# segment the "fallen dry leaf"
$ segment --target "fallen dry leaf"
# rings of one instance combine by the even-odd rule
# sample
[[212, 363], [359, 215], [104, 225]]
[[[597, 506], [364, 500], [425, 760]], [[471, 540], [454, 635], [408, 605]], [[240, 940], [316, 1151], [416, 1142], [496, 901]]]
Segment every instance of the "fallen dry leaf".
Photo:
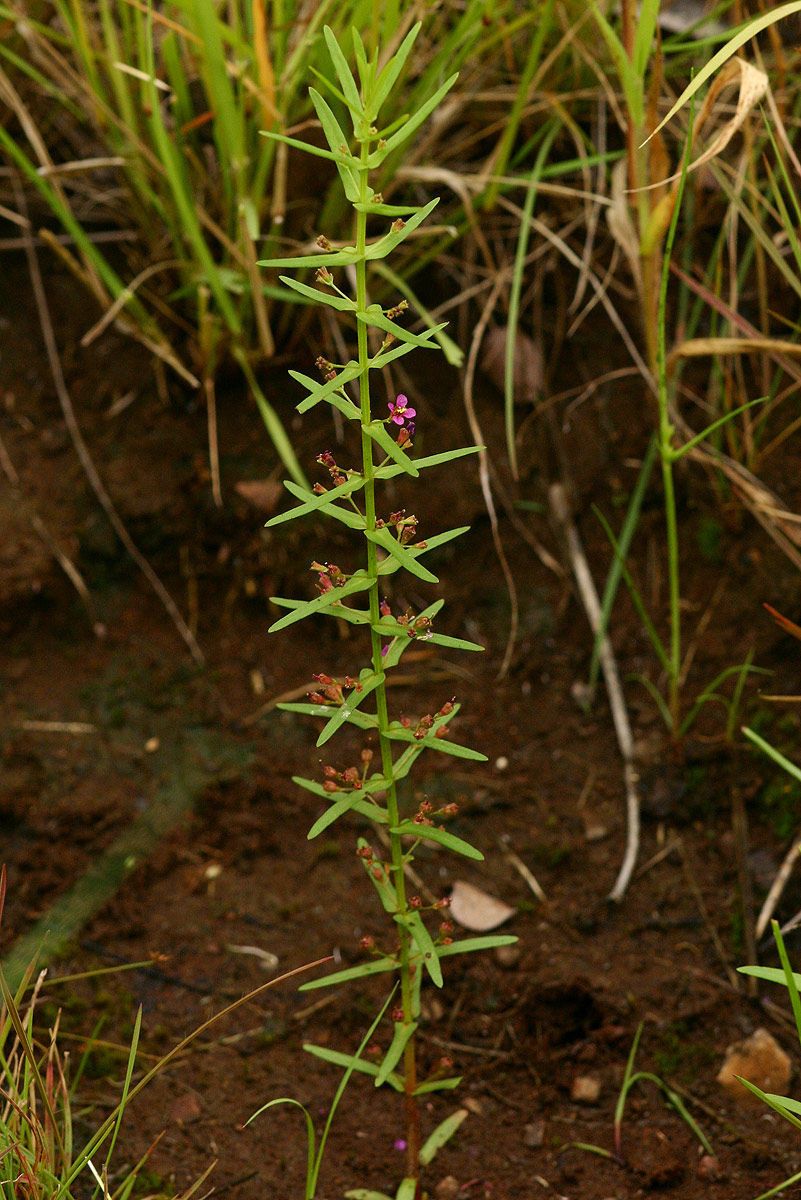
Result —
[[455, 881], [451, 895], [450, 914], [455, 921], [464, 928], [471, 931], [482, 932], [493, 930], [514, 916], [516, 910], [497, 898], [464, 881]]
[[[513, 378], [514, 402], [520, 404], [532, 404], [538, 400], [542, 388], [544, 364], [541, 344], [518, 329], [515, 342]], [[496, 326], [487, 331], [482, 346], [481, 370], [499, 390], [504, 391], [506, 345], [508, 326]]]
[[267, 514], [273, 513], [277, 507], [283, 491], [281, 484], [274, 480], [264, 479], [265, 480], [242, 481], [236, 483], [235, 489], [238, 494], [260, 512]]

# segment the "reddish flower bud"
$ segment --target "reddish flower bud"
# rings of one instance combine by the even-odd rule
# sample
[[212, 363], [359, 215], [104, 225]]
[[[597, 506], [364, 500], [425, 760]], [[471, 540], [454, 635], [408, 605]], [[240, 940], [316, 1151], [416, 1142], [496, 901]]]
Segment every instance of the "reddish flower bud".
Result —
[[366, 748], [361, 751], [360, 756], [361, 761], [365, 764], [369, 764], [372, 760], [374, 756], [373, 752], [370, 748]]
[[375, 940], [371, 935], [366, 935], [361, 938], [359, 942], [359, 947], [363, 950], [370, 950], [374, 948], [375, 944]]
[[339, 789], [337, 783], [332, 780], [326, 780], [323, 785], [323, 789], [328, 793], [336, 793]]
[[403, 1022], [404, 1016], [403, 1009], [397, 1006], [392, 1009], [391, 1014], [391, 1018], [394, 1022], [399, 1023]]
[[422, 906], [422, 901], [419, 895], [415, 895], [409, 898], [409, 906], [414, 909], [420, 909]]

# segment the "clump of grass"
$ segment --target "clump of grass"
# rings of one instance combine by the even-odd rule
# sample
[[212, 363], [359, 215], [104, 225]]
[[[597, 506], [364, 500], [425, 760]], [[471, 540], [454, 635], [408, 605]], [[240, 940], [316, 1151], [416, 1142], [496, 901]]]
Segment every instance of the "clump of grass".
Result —
[[[389, 596], [393, 575], [403, 570], [422, 584], [439, 582], [423, 560], [431, 552], [468, 531], [457, 528], [422, 539], [419, 518], [404, 508], [390, 513], [382, 508], [380, 485], [402, 474], [417, 479], [425, 469], [453, 464], [478, 446], [416, 458], [412, 453], [419, 416], [404, 394], [397, 395], [384, 412], [375, 413], [371, 392], [374, 375], [414, 349], [431, 351], [441, 325], [415, 335], [403, 322], [409, 305], [405, 299], [385, 307], [370, 301], [367, 269], [399, 247], [435, 209], [436, 199], [421, 207], [388, 205], [371, 184], [371, 176], [434, 114], [456, 80], [452, 75], [405, 120], [387, 122], [383, 115], [420, 29], [413, 28], [395, 53], [380, 67], [378, 54], [369, 55], [357, 30], [352, 31], [356, 78], [332, 29], [324, 34], [353, 132], [346, 135], [323, 95], [312, 88], [310, 94], [326, 137], [327, 148], [307, 147], [312, 154], [335, 163], [344, 192], [354, 211], [354, 243], [335, 250], [321, 234], [318, 254], [262, 263], [269, 268], [315, 269], [316, 288], [286, 275], [280, 281], [309, 300], [333, 309], [356, 328], [356, 357], [345, 362], [316, 359], [323, 383], [297, 371], [290, 372], [307, 393], [297, 408], [303, 413], [325, 402], [337, 410], [357, 432], [361, 455], [353, 467], [326, 449], [317, 457], [327, 479], [310, 490], [287, 480], [286, 487], [299, 504], [269, 521], [269, 528], [312, 513], [345, 525], [362, 539], [362, 566], [344, 569], [324, 558], [311, 564], [318, 593], [314, 600], [273, 599], [286, 613], [270, 627], [273, 633], [306, 619], [322, 616], [343, 620], [367, 634], [369, 665], [341, 679], [321, 671], [307, 703], [282, 704], [283, 709], [323, 720], [318, 747], [349, 726], [368, 742], [349, 765], [324, 764], [321, 779], [296, 778], [294, 782], [327, 805], [307, 834], [311, 840], [348, 816], [356, 816], [387, 839], [388, 851], [372, 838], [358, 837], [356, 853], [386, 915], [388, 929], [380, 942], [369, 936], [361, 940], [366, 961], [305, 986], [318, 988], [384, 974], [397, 979], [398, 999], [392, 1004], [389, 1044], [370, 1058], [317, 1046], [306, 1048], [320, 1059], [372, 1077], [376, 1086], [389, 1085], [404, 1097], [406, 1174], [397, 1196], [412, 1199], [420, 1194], [420, 1170], [460, 1125], [464, 1111], [451, 1115], [423, 1141], [419, 1097], [458, 1086], [444, 1064], [427, 1078], [420, 1079], [415, 1038], [420, 1019], [423, 977], [442, 988], [444, 959], [516, 940], [502, 935], [453, 941], [446, 899], [429, 902], [409, 893], [406, 874], [418, 846], [427, 842], [477, 861], [484, 857], [479, 850], [444, 827], [457, 805], [436, 806], [423, 798], [410, 813], [402, 810], [397, 787], [424, 752], [481, 761], [485, 756], [450, 739], [447, 733], [461, 706], [452, 698], [419, 718], [391, 718], [387, 690], [388, 676], [415, 642], [476, 652], [482, 646], [437, 632], [435, 622], [444, 604], [440, 599], [418, 611], [397, 609]], [[317, 1169], [310, 1158], [309, 1200], [315, 1194]], [[382, 234], [368, 237], [368, 225], [378, 221]], [[353, 1196], [377, 1198], [380, 1194], [359, 1189]], [[342, 268], [351, 270], [355, 284], [351, 288]], [[425, 917], [438, 923], [432, 934]]]

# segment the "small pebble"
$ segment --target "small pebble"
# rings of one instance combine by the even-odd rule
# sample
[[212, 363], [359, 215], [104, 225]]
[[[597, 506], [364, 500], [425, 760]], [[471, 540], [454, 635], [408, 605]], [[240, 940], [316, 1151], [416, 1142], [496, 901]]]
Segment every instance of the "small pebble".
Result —
[[484, 1111], [481, 1101], [474, 1097], [468, 1097], [462, 1101], [462, 1107], [465, 1108], [474, 1115], [481, 1116]]
[[589, 824], [585, 831], [585, 837], [588, 842], [594, 842], [602, 840], [608, 836], [608, 828], [601, 824]]
[[460, 1184], [454, 1176], [450, 1175], [445, 1177], [436, 1185], [435, 1194], [437, 1200], [455, 1200], [461, 1190]]
[[545, 1130], [545, 1124], [543, 1120], [539, 1119], [525, 1125], [523, 1139], [525, 1147], [532, 1148], [539, 1148], [544, 1144]]
[[505, 969], [513, 969], [518, 965], [521, 955], [521, 951], [517, 945], [504, 945], [496, 948], [495, 953], [495, 958], [499, 965]]
[[160, 748], [160, 739], [154, 735], [145, 742], [144, 748], [147, 753], [155, 753]]
[[714, 1156], [706, 1154], [701, 1157], [698, 1164], [697, 1171], [699, 1178], [709, 1181], [717, 1181], [723, 1177], [723, 1172], [719, 1160]]
[[591, 1105], [597, 1103], [601, 1090], [601, 1082], [596, 1076], [575, 1076], [571, 1089], [571, 1099], [575, 1102]]
[[509, 764], [509, 759], [505, 756], [501, 756], [496, 759], [495, 764], [495, 769], [499, 771], [504, 771], [508, 768]]

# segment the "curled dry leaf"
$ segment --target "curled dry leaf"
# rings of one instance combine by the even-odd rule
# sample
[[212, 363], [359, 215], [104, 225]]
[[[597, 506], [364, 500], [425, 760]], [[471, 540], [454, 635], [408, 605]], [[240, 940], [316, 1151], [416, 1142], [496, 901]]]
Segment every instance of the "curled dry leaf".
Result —
[[235, 488], [236, 492], [259, 512], [266, 514], [272, 514], [276, 509], [283, 491], [281, 484], [274, 480], [264, 479], [265, 480], [242, 481], [236, 483]]
[[[515, 338], [513, 373], [514, 399], [517, 404], [534, 404], [538, 399], [542, 388], [544, 368], [543, 351], [540, 343], [518, 329]], [[499, 390], [504, 391], [506, 343], [509, 331], [507, 326], [493, 326], [484, 336], [480, 366], [483, 373]]]
[[465, 929], [476, 932], [484, 932], [492, 930], [509, 920], [514, 915], [516, 910], [497, 898], [466, 882], [458, 880], [454, 884], [451, 895], [450, 914], [455, 921]]

